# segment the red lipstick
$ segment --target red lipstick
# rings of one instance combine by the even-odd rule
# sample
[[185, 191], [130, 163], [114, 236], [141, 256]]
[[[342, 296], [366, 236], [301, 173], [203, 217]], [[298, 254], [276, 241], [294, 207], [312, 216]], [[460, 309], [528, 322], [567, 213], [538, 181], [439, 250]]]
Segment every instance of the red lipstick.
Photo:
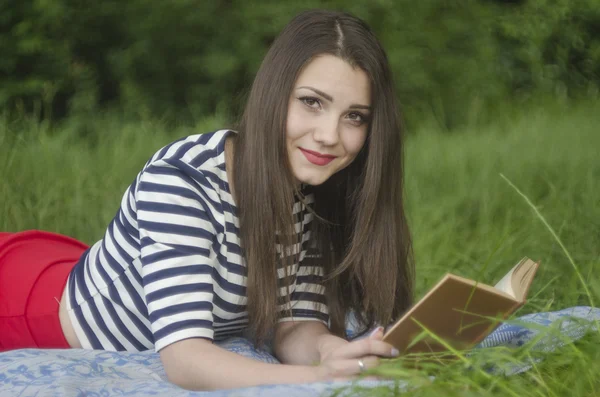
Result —
[[305, 149], [299, 148], [309, 162], [316, 165], [320, 166], [324, 166], [328, 164], [336, 158], [337, 156], [323, 154]]

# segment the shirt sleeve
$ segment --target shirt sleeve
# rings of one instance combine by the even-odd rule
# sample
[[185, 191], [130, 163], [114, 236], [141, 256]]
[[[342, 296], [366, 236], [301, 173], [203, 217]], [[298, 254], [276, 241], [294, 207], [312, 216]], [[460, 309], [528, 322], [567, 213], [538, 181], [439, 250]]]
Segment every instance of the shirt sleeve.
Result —
[[291, 286], [290, 310], [284, 311], [285, 315], [280, 318], [278, 322], [293, 321], [319, 321], [329, 326], [329, 315], [323, 282], [324, 278], [324, 272], [323, 267], [319, 265], [320, 257], [315, 250], [309, 249], [303, 259], [299, 264], [295, 279], [295, 283]]
[[191, 176], [188, 171], [161, 161], [147, 167], [139, 177], [136, 194], [137, 218], [140, 237], [143, 288], [156, 351], [180, 340], [191, 338], [204, 338], [212, 341], [214, 336], [213, 325], [213, 269], [216, 259], [213, 249], [216, 230], [209, 216], [211, 203], [198, 180], [198, 175]]

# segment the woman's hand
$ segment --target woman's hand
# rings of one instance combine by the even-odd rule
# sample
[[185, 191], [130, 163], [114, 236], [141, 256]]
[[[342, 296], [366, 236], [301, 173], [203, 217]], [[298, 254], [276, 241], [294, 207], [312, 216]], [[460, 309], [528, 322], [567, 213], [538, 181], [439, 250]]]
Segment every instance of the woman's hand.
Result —
[[391, 345], [382, 341], [383, 335], [383, 328], [379, 327], [371, 334], [366, 338], [337, 346], [326, 353], [322, 355], [320, 364], [317, 368], [319, 378], [325, 380], [342, 379], [358, 375], [365, 370], [373, 368], [377, 366], [379, 361], [379, 357], [397, 357], [400, 353]]

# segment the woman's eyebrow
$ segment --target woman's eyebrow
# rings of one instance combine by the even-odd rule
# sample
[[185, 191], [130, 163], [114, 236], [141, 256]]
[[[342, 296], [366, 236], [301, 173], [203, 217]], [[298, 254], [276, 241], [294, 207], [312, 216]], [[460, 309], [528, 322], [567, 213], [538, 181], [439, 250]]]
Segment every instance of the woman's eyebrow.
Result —
[[333, 97], [327, 94], [322, 91], [312, 87], [306, 86], [300, 86], [302, 87], [298, 87], [298, 89], [302, 89], [302, 88], [311, 90], [321, 96], [327, 100], [331, 102], [333, 102]]
[[[297, 89], [308, 89], [316, 93], [332, 103], [334, 102], [333, 97], [327, 94], [322, 91], [312, 87], [306, 86], [299, 86], [301, 87], [297, 87]], [[358, 104], [353, 104], [349, 106], [349, 108], [371, 110], [371, 106], [364, 105]]]
[[372, 107], [370, 106], [358, 104], [353, 104], [348, 107], [351, 109], [363, 109], [371, 111], [372, 109]]

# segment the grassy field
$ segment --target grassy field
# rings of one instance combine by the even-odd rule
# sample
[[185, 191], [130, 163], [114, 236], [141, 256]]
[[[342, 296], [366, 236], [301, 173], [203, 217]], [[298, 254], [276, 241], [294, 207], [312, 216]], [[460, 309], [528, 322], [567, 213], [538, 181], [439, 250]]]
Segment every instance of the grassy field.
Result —
[[[421, 295], [447, 271], [493, 283], [524, 255], [543, 263], [530, 293], [530, 301], [517, 315], [540, 311], [551, 311], [577, 305], [597, 306], [600, 299], [600, 282], [597, 275], [600, 261], [600, 113], [598, 104], [554, 105], [499, 117], [495, 125], [471, 127], [445, 134], [432, 127], [411, 132], [406, 147], [406, 187], [408, 214], [413, 234], [417, 267], [417, 295]], [[93, 121], [72, 121], [53, 129], [38, 123], [0, 123], [0, 231], [14, 231], [34, 228], [60, 232], [91, 244], [101, 237], [107, 224], [117, 211], [121, 196], [149, 156], [163, 145], [182, 135], [208, 131], [223, 126], [217, 118], [203, 121], [194, 128], [185, 127], [165, 129], [159, 122], [127, 123], [114, 117], [99, 117]], [[574, 396], [600, 396], [600, 334], [596, 331], [577, 343], [549, 355], [531, 370], [521, 375], [502, 378], [478, 369], [480, 362], [521, 360], [529, 354], [526, 347], [516, 352], [496, 351], [428, 371], [411, 371], [395, 361], [385, 368], [387, 373], [421, 387], [408, 391], [406, 395], [423, 396], [451, 395]], [[390, 391], [380, 390], [380, 395], [389, 395]]]

